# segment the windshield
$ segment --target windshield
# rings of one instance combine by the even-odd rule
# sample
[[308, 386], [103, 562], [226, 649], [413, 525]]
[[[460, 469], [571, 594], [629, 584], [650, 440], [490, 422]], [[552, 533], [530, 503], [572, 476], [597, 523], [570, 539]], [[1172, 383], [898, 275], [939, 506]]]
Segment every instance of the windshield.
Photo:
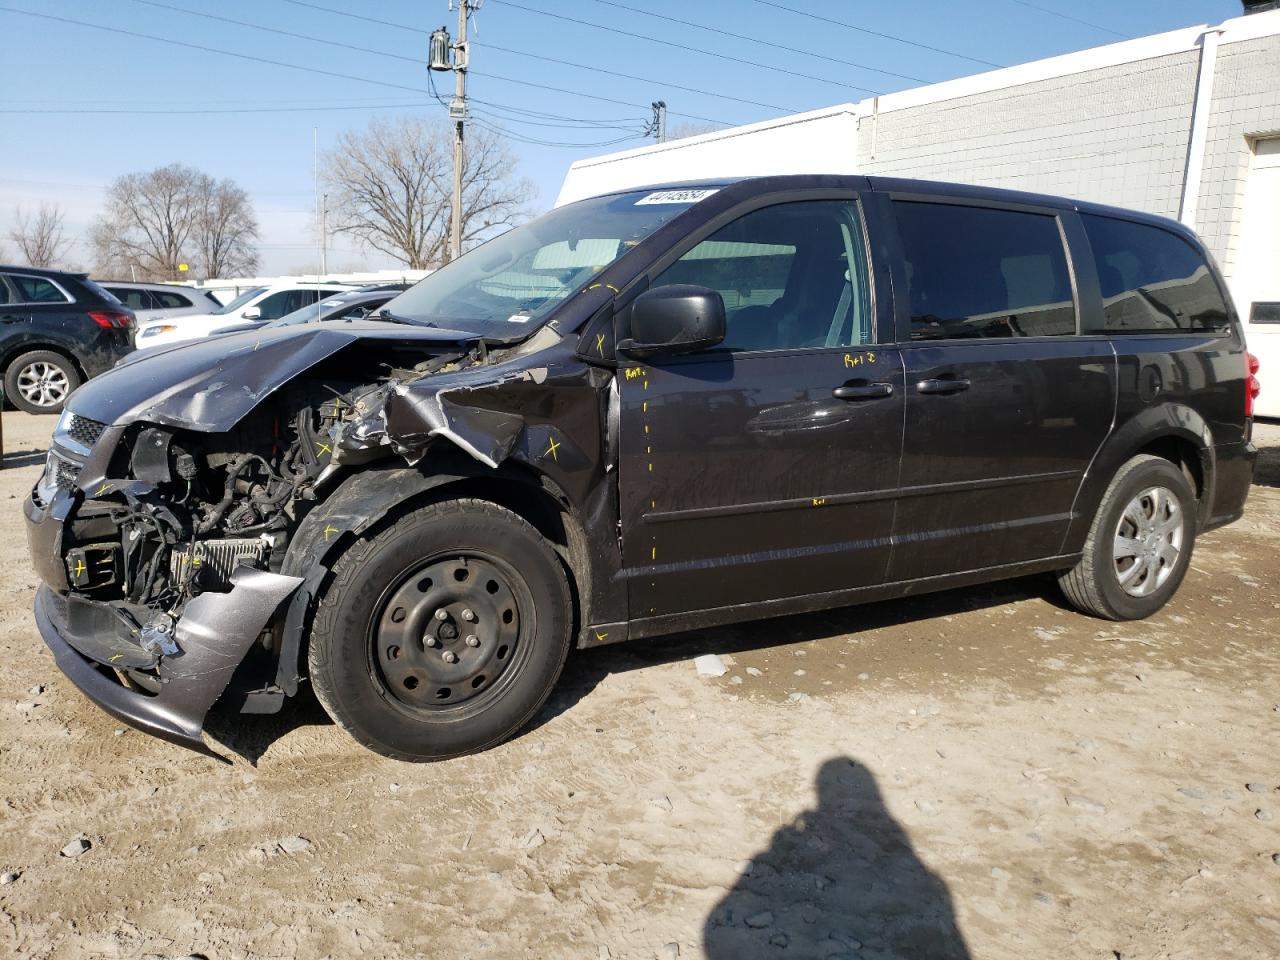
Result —
[[532, 332], [563, 301], [630, 249], [693, 204], [716, 192], [714, 188], [641, 191], [595, 198], [561, 207], [491, 240], [436, 271], [386, 305], [387, 312], [398, 319], [500, 338]]
[[214, 315], [222, 315], [230, 313], [242, 306], [247, 302], [265, 291], [267, 287], [255, 287], [243, 293], [219, 309], [214, 311]]

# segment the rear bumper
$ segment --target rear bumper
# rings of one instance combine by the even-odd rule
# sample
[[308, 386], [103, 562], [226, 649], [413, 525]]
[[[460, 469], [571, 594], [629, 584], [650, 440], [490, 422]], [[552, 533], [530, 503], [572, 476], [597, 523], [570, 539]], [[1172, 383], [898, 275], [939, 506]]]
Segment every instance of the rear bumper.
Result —
[[1214, 448], [1215, 465], [1211, 507], [1208, 516], [1202, 526], [1201, 530], [1211, 530], [1233, 522], [1242, 516], [1253, 478], [1257, 456], [1257, 448], [1250, 440], [1219, 445]]

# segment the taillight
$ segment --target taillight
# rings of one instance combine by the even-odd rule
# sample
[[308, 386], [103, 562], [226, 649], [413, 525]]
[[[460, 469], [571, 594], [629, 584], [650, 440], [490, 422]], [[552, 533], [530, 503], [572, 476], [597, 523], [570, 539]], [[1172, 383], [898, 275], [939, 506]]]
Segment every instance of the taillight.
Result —
[[101, 327], [108, 329], [128, 329], [131, 325], [132, 315], [124, 312], [109, 310], [89, 310], [88, 314], [90, 318]]
[[1259, 371], [1260, 365], [1258, 357], [1246, 351], [1245, 412], [1246, 417], [1253, 417], [1254, 402], [1261, 390], [1261, 385], [1256, 375]]

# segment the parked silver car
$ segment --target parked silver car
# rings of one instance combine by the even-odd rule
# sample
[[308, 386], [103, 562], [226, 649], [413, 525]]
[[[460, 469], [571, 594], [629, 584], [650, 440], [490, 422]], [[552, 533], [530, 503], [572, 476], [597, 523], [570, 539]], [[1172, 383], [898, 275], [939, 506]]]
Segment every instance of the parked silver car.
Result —
[[124, 281], [99, 281], [100, 285], [136, 314], [139, 322], [189, 314], [205, 314], [221, 308], [222, 304], [209, 292], [181, 285]]

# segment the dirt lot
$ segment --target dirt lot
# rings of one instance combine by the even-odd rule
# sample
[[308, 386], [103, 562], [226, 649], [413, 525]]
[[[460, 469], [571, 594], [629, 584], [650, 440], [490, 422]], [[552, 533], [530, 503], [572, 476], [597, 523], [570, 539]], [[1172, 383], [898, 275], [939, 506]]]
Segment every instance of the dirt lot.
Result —
[[[617, 958], [690, 957], [1273, 958], [1280, 955], [1280, 593], [1280, 427], [1262, 428], [1266, 456], [1244, 521], [1201, 540], [1188, 579], [1174, 604], [1147, 623], [1112, 625], [1064, 610], [1049, 580], [1034, 579], [579, 654], [534, 729], [487, 754], [429, 766], [404, 765], [363, 752], [304, 697], [279, 716], [219, 720], [218, 737], [241, 755], [225, 766], [125, 729], [85, 701], [55, 670], [29, 615], [35, 586], [21, 532], [20, 501], [36, 478], [52, 420], [4, 413], [8, 466], [1, 472], [0, 641], [0, 870], [19, 874], [0, 888], [0, 955], [31, 957], [268, 957]], [[692, 658], [713, 651], [731, 665], [723, 678], [699, 678]], [[92, 847], [74, 859], [59, 850], [81, 835]]]

